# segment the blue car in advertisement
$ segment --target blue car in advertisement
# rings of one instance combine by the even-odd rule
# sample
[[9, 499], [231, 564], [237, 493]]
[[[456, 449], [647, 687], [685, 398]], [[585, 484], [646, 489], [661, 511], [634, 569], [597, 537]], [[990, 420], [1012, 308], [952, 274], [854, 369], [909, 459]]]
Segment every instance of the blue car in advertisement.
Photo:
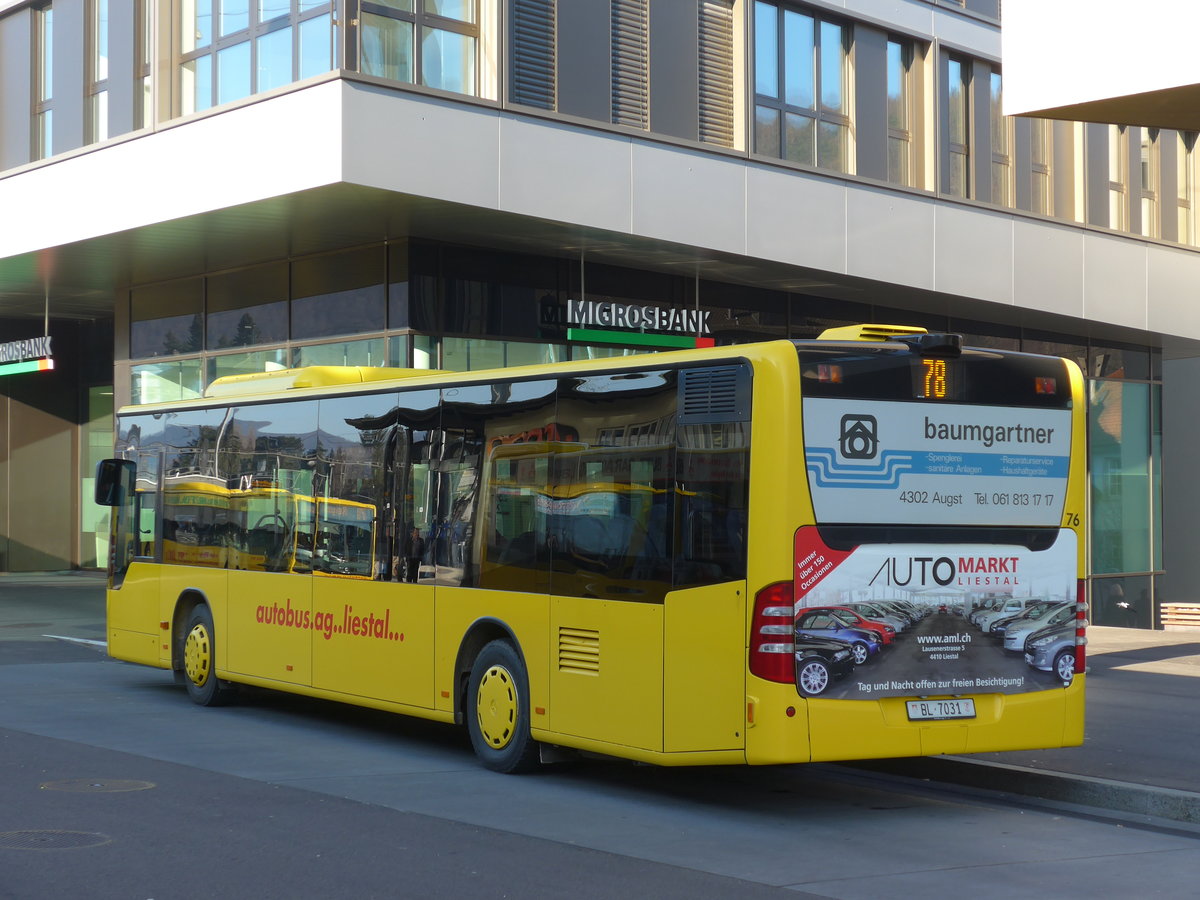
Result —
[[797, 617], [795, 629], [797, 634], [821, 638], [832, 638], [848, 642], [851, 646], [854, 664], [862, 665], [881, 650], [883, 644], [875, 633], [851, 626], [826, 610], [817, 609], [806, 612], [802, 611]]

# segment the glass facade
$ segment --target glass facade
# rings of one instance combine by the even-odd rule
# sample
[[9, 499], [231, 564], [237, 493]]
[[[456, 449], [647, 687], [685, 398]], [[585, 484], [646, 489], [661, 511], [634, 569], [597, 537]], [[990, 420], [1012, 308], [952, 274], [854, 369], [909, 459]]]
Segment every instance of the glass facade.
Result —
[[580, 327], [578, 303], [612, 308], [696, 311], [694, 336], [710, 337], [718, 346], [781, 338], [813, 338], [826, 328], [860, 322], [900, 322], [962, 333], [971, 345], [1065, 356], [1080, 364], [1088, 383], [1093, 620], [1098, 624], [1144, 627], [1158, 626], [1156, 587], [1161, 570], [1161, 353], [1145, 346], [1109, 344], [976, 320], [961, 319], [804, 294], [783, 292], [573, 259], [508, 254], [489, 249], [412, 240], [372, 246], [134, 289], [130, 295], [130, 345], [136, 355], [127, 368], [134, 403], [193, 398], [217, 377], [310, 365], [394, 366], [465, 371], [647, 352], [631, 336], [666, 332], [640, 325], [609, 343], [596, 340], [619, 322]]
[[1159, 355], [1145, 348], [1092, 345], [1089, 354], [1089, 447], [1091, 482], [1091, 524], [1092, 619], [1096, 624], [1147, 628], [1159, 625], [1157, 578], [1162, 568], [1162, 507], [1161, 384]]
[[111, 456], [113, 447], [114, 410], [112, 385], [86, 387], [86, 417], [83, 423], [80, 459], [80, 476], [81, 494], [79, 531], [81, 536], [79, 563], [83, 568], [102, 568], [107, 565], [110, 531], [110, 509], [88, 501], [93, 496], [95, 468], [98, 462]]

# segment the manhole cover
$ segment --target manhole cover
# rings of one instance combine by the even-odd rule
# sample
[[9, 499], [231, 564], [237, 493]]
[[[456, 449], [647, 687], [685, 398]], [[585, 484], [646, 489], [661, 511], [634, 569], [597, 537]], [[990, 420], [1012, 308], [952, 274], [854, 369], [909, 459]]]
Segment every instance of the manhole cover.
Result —
[[48, 790], [90, 793], [105, 793], [139, 791], [154, 788], [154, 783], [136, 780], [106, 779], [92, 779], [81, 778], [47, 782], [40, 785], [41, 789]]
[[0, 832], [0, 849], [33, 850], [48, 850], [77, 849], [98, 846], [110, 843], [112, 839], [106, 834], [57, 830], [28, 830], [26, 831]]

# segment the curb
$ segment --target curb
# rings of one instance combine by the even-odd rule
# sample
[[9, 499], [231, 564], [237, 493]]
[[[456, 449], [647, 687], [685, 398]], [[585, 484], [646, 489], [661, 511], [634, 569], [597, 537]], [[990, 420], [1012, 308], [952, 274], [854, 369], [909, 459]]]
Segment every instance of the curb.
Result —
[[1012, 794], [1196, 825], [1200, 825], [1200, 793], [997, 763], [986, 763], [951, 757], [872, 760], [846, 763], [847, 767], [916, 779], [954, 784], [1004, 794]]

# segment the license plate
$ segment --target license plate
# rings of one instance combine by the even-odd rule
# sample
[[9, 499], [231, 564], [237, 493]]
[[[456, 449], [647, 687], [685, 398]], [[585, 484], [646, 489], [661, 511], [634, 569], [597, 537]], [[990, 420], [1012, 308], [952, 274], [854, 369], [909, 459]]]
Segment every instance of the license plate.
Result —
[[966, 699], [932, 700], [925, 700], [907, 701], [908, 716], [910, 720], [939, 720], [972, 718], [976, 716], [974, 700], [966, 697]]

